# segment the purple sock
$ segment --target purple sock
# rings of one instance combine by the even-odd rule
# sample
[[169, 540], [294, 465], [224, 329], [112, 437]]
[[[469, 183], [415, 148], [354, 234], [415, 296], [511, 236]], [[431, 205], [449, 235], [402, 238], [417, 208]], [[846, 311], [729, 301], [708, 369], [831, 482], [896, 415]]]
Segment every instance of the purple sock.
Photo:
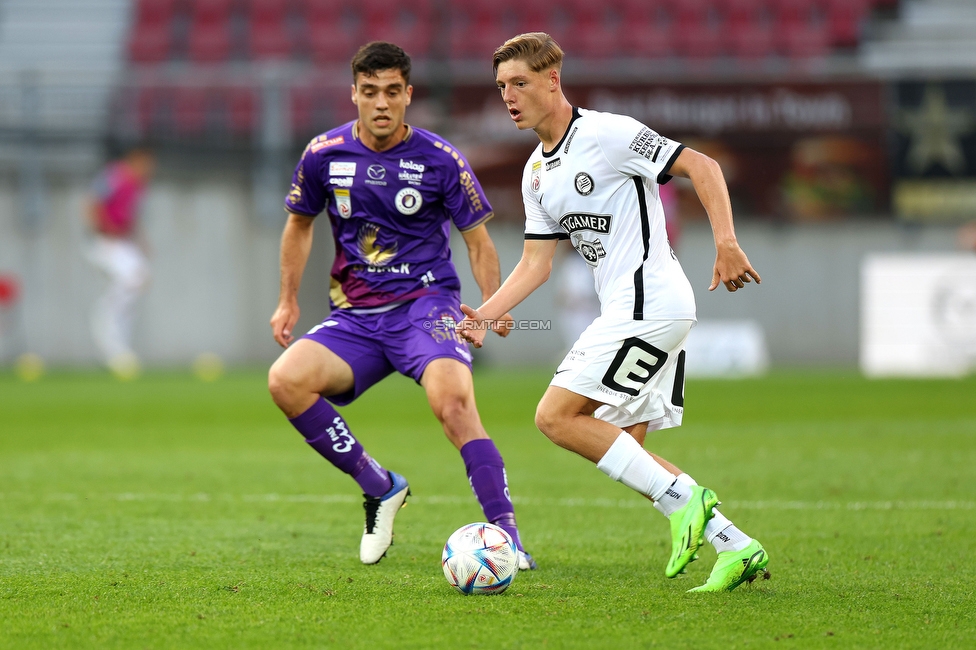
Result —
[[519, 535], [514, 510], [507, 483], [507, 478], [502, 457], [491, 439], [476, 439], [465, 444], [460, 451], [472, 489], [481, 506], [488, 521], [504, 529], [513, 539], [520, 550], [524, 551]]
[[352, 476], [360, 486], [365, 494], [371, 496], [381, 496], [391, 489], [392, 482], [387, 471], [369, 455], [351, 433], [345, 421], [333, 407], [324, 399], [320, 399], [301, 415], [290, 419], [291, 424], [304, 436], [307, 443], [321, 455], [342, 471]]

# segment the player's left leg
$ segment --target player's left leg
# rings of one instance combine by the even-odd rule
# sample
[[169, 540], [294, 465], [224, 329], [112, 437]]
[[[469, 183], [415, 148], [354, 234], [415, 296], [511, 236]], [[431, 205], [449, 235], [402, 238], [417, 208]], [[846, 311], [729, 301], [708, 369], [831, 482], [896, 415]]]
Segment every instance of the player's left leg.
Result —
[[[718, 554], [718, 558], [706, 583], [689, 591], [695, 592], [714, 591], [731, 591], [744, 582], [751, 582], [758, 576], [768, 579], [770, 575], [767, 569], [769, 558], [762, 544], [745, 533], [716, 508], [712, 508], [713, 517], [705, 524], [704, 537], [715, 549]], [[676, 475], [678, 481], [689, 486], [696, 486], [697, 482], [692, 477], [670, 462], [651, 452], [647, 452], [660, 464]], [[648, 423], [645, 422], [625, 428], [643, 447]], [[667, 513], [658, 502], [653, 502], [654, 507], [674, 522], [674, 516]]]
[[109, 285], [94, 307], [91, 319], [93, 338], [100, 349], [109, 367], [120, 379], [131, 379], [139, 373], [139, 360], [131, 348], [132, 331], [135, 303], [148, 283], [149, 269], [145, 256], [134, 242], [103, 237], [98, 237], [88, 255], [89, 260], [109, 277]]
[[502, 456], [482, 425], [476, 405], [471, 370], [467, 365], [455, 359], [442, 357], [431, 360], [425, 368], [420, 383], [425, 389], [432, 411], [441, 423], [447, 437], [461, 454], [473, 493], [478, 500], [488, 521], [501, 527], [512, 536], [520, 552], [520, 570], [536, 569], [536, 563], [525, 550], [520, 538]]

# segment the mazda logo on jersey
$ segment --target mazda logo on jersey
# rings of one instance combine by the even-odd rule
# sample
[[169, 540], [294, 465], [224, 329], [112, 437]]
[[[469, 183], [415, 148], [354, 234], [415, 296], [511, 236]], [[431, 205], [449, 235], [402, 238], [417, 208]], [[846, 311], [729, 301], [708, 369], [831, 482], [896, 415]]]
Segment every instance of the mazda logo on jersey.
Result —
[[380, 180], [384, 178], [386, 173], [385, 169], [382, 165], [376, 164], [371, 164], [367, 169], [367, 175], [372, 179], [376, 180]]
[[592, 177], [587, 172], [580, 172], [575, 177], [574, 182], [576, 191], [582, 196], [586, 196], [592, 193], [595, 185]]
[[596, 232], [606, 234], [610, 234], [612, 215], [602, 215], [582, 213], [570, 213], [559, 219], [559, 223], [566, 232], [571, 234], [583, 230]]

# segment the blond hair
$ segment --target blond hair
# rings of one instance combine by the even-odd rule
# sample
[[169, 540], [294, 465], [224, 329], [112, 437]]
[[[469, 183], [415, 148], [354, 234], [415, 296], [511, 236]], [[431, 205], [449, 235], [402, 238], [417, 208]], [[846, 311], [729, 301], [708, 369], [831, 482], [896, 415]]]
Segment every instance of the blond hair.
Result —
[[524, 60], [533, 72], [538, 72], [551, 68], [561, 69], [564, 52], [549, 34], [542, 32], [524, 33], [507, 40], [504, 44], [495, 50], [493, 57], [493, 71], [497, 76], [497, 69], [501, 63], [511, 60]]

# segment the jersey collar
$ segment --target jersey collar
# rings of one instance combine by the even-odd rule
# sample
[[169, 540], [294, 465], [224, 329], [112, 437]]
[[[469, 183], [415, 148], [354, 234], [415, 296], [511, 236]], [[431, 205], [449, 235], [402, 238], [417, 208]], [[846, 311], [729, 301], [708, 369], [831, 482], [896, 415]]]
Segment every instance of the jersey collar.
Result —
[[578, 107], [573, 106], [572, 117], [562, 137], [555, 147], [551, 151], [546, 152], [543, 146], [542, 155], [547, 158], [556, 154], [562, 146], [568, 135], [571, 131], [571, 128], [574, 122], [581, 117]]

